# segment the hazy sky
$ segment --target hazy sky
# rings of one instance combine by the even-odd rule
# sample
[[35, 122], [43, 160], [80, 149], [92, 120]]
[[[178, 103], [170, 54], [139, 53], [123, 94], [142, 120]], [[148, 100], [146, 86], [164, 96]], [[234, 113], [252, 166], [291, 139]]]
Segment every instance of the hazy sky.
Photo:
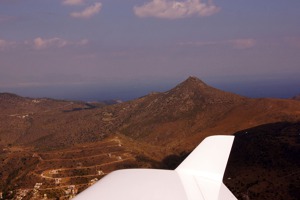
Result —
[[[237, 0], [180, 0], [25, 0], [0, 0], [0, 92], [15, 92], [25, 95], [71, 98], [86, 96], [106, 90], [106, 94], [121, 91], [128, 94], [134, 91], [140, 91], [139, 95], [148, 90], [164, 90], [184, 80], [190, 75], [196, 76], [208, 83], [226, 89], [236, 92], [246, 89], [253, 90], [261, 87], [273, 91], [277, 90], [278, 96], [290, 95], [294, 92], [300, 92], [300, 0], [253, 0], [249, 1]], [[273, 96], [267, 92], [256, 90], [262, 96]]]

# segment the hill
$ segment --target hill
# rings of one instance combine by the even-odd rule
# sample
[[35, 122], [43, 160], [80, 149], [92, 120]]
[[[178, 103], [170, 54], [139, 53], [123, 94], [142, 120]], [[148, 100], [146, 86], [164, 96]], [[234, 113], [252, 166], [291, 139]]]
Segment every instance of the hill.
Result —
[[294, 100], [300, 100], [300, 94], [298, 95], [297, 95], [291, 98]]
[[299, 199], [300, 193], [300, 174], [299, 170], [300, 162], [300, 143], [299, 139], [300, 123], [293, 123], [281, 122], [258, 126], [235, 133], [235, 138], [232, 150], [224, 177], [224, 182], [235, 195], [239, 199], [254, 199], [258, 200], [271, 199]]
[[300, 101], [277, 99], [256, 99], [248, 98], [214, 88], [195, 77], [190, 77], [172, 89], [161, 93], [153, 93], [131, 101], [110, 105], [96, 104], [48, 99], [36, 99], [20, 97], [12, 94], [0, 94], [1, 115], [0, 128], [0, 144], [2, 151], [0, 169], [2, 178], [0, 188], [7, 197], [23, 196], [27, 198], [38, 199], [42, 196], [68, 198], [111, 171], [115, 169], [137, 167], [169, 168], [176, 157], [185, 155], [209, 135], [224, 134], [230, 134], [261, 125], [279, 122], [287, 122], [294, 123], [300, 121]]

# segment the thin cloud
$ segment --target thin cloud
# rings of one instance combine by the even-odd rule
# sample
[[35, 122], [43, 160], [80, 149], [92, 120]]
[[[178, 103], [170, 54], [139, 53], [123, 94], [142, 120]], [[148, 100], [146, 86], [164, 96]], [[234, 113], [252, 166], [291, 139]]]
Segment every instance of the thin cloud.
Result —
[[15, 19], [16, 17], [5, 15], [0, 15], [0, 23], [3, 22], [5, 22], [10, 21]]
[[258, 42], [254, 39], [249, 38], [245, 38], [243, 39], [238, 39], [219, 41], [207, 41], [189, 42], [185, 42], [179, 43], [179, 45], [188, 46], [224, 46], [228, 46], [232, 47], [236, 49], [244, 49], [253, 48], [257, 43]]
[[220, 11], [220, 8], [214, 5], [212, 1], [213, 0], [208, 0], [208, 2], [203, 2], [203, 0], [187, 0], [183, 1], [167, 0], [152, 0], [152, 1], [141, 6], [135, 6], [133, 9], [136, 16], [141, 17], [152, 17], [168, 19], [176, 19], [189, 17], [194, 16], [201, 16], [203, 17], [212, 15]]
[[77, 5], [81, 5], [84, 4], [84, 0], [64, 0], [62, 3], [62, 4], [67, 5], [73, 6]]
[[84, 39], [80, 40], [81, 41], [74, 43], [81, 46], [86, 45], [89, 43], [88, 39]]
[[81, 18], [86, 19], [91, 17], [95, 15], [100, 12], [101, 8], [102, 8], [102, 4], [100, 2], [96, 2], [95, 4], [84, 9], [83, 11], [79, 12], [73, 12], [69, 15], [72, 17], [77, 18]]
[[5, 47], [6, 45], [7, 47], [7, 41], [5, 40], [0, 39], [0, 49]]
[[39, 38], [35, 38], [33, 42], [34, 48], [39, 49], [43, 49], [51, 47], [56, 47], [60, 48], [66, 46], [68, 42], [65, 40], [60, 38], [54, 37], [56, 38], [44, 39], [40, 38], [42, 37], [37, 37]]
[[52, 38], [44, 38], [38, 37], [30, 41], [24, 41], [25, 45], [29, 45], [34, 47], [33, 48], [37, 50], [41, 50], [51, 48], [61, 48], [72, 45], [74, 46], [75, 45], [80, 46], [87, 45], [89, 41], [87, 39], [83, 39], [78, 41], [70, 41], [60, 38], [56, 37]]
[[6, 40], [0, 39], [0, 50], [3, 50], [11, 47], [15, 45], [15, 42], [8, 41]]
[[295, 47], [296, 47], [300, 48], [300, 37], [285, 37], [283, 40], [284, 42], [290, 46]]
[[225, 41], [226, 42], [222, 41], [199, 41], [195, 42], [180, 42], [179, 45], [184, 46], [207, 46], [218, 45], [228, 43]]
[[248, 39], [250, 38], [246, 39], [237, 39], [229, 41], [231, 43], [232, 43], [233, 46], [238, 49], [246, 49], [254, 47], [256, 44], [256, 40], [252, 39]]

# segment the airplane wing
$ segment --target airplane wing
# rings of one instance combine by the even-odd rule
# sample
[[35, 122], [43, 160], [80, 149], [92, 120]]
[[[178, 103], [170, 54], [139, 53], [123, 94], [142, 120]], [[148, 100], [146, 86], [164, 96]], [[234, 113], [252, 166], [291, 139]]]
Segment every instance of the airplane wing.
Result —
[[109, 174], [87, 189], [76, 196], [73, 200], [117, 200], [121, 199], [126, 200], [232, 200], [237, 199], [222, 182], [223, 177], [233, 142], [235, 136], [210, 136], [201, 142], [187, 158], [174, 170], [139, 169], [134, 169], [118, 170]]

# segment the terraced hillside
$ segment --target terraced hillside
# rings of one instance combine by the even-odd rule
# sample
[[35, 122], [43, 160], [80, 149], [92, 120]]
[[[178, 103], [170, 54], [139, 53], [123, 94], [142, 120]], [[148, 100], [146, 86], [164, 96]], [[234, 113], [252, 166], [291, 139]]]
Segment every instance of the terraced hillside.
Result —
[[[7, 177], [6, 188], [3, 189], [10, 191], [17, 183], [19, 188], [12, 193], [1, 194], [6, 198], [37, 199], [45, 198], [54, 199], [58, 196], [62, 199], [68, 199], [94, 183], [108, 173], [114, 170], [126, 168], [157, 167], [160, 161], [153, 160], [148, 155], [144, 154], [142, 149], [132, 142], [126, 141], [120, 137], [115, 136], [95, 143], [89, 143], [70, 148], [51, 151], [35, 151], [31, 149], [11, 147], [6, 149], [1, 155], [3, 161], [0, 166], [1, 174], [3, 178]], [[157, 154], [153, 154], [157, 158], [161, 157]]]

